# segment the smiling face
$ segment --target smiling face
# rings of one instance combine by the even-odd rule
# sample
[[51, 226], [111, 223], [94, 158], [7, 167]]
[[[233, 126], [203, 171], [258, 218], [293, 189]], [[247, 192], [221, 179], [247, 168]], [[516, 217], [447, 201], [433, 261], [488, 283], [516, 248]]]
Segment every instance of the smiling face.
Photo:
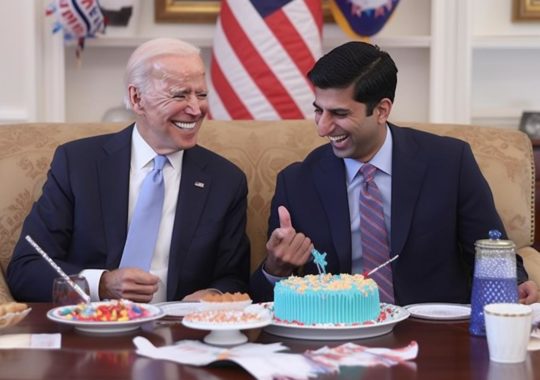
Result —
[[137, 88], [133, 85], [129, 85], [128, 90], [132, 108], [136, 115], [136, 122], [139, 132], [146, 142], [159, 154], [168, 154], [176, 151], [193, 147], [197, 142], [197, 134], [208, 109], [204, 64], [200, 56], [195, 54], [186, 56], [166, 55], [153, 60], [151, 74], [143, 88]]
[[387, 97], [381, 100], [374, 109], [371, 115], [367, 116], [367, 109], [365, 104], [353, 100], [353, 85], [346, 88], [331, 88], [325, 89], [315, 88], [315, 121], [317, 126], [318, 134], [329, 139], [335, 155], [341, 158], [351, 158], [367, 163], [377, 152], [383, 144], [386, 136], [386, 122], [393, 103]]

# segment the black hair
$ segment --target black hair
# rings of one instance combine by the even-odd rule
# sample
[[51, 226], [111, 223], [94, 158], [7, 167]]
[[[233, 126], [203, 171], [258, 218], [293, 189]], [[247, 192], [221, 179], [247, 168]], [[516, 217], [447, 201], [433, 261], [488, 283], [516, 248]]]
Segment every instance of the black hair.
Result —
[[394, 101], [398, 70], [395, 63], [387, 52], [381, 50], [378, 46], [358, 41], [352, 41], [335, 48], [320, 58], [307, 75], [314, 86], [322, 89], [335, 88], [345, 88], [354, 83], [354, 100], [366, 104], [367, 110], [367, 116], [371, 115], [376, 105], [384, 98]]

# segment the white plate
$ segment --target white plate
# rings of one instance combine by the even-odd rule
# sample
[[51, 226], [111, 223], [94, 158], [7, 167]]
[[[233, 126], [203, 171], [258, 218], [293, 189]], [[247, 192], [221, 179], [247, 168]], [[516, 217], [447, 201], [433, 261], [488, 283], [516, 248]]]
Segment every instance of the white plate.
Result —
[[[78, 305], [63, 306], [52, 309], [48, 311], [47, 316], [49, 319], [58, 323], [69, 325], [82, 332], [94, 334], [117, 334], [135, 330], [145, 323], [161, 318], [166, 314], [157, 306], [149, 304], [136, 304], [140, 307], [149, 311], [150, 315], [146, 317], [122, 322], [109, 322], [105, 321], [101, 322], [91, 321], [83, 321], [71, 320], [61, 315], [60, 311], [69, 308], [73, 308]], [[98, 306], [104, 304], [109, 304], [108, 300], [101, 302], [93, 302], [92, 305]]]
[[252, 329], [267, 326], [272, 322], [272, 314], [265, 308], [257, 304], [248, 306], [248, 307], [243, 311], [248, 312], [260, 313], [261, 319], [253, 322], [231, 323], [222, 323], [196, 322], [183, 319], [182, 324], [187, 327], [200, 330], [209, 330], [212, 332], [206, 336], [205, 335], [204, 341], [209, 344], [218, 345], [233, 345], [242, 344], [248, 341], [246, 336], [239, 331], [241, 330]]
[[165, 302], [154, 304], [156, 306], [160, 307], [167, 316], [176, 317], [183, 317], [188, 314], [195, 311], [199, 310], [200, 304], [198, 301], [173, 301], [171, 302]]
[[408, 318], [410, 314], [406, 309], [398, 306], [387, 304], [381, 304], [381, 310], [389, 309], [390, 313], [384, 322], [373, 322], [372, 324], [354, 325], [333, 325], [329, 324], [311, 325], [301, 325], [273, 320], [272, 324], [266, 327], [265, 331], [274, 335], [291, 338], [314, 340], [333, 340], [356, 339], [368, 338], [383, 335], [391, 332], [396, 324]]
[[239, 330], [252, 329], [262, 327], [269, 325], [272, 321], [270, 316], [261, 320], [252, 322], [236, 323], [209, 323], [197, 322], [182, 320], [182, 324], [190, 328], [202, 330], [222, 331], [233, 330]]
[[468, 320], [470, 317], [471, 309], [470, 305], [446, 303], [423, 303], [419, 304], [415, 304], [404, 306], [410, 312], [412, 317], [431, 320]]

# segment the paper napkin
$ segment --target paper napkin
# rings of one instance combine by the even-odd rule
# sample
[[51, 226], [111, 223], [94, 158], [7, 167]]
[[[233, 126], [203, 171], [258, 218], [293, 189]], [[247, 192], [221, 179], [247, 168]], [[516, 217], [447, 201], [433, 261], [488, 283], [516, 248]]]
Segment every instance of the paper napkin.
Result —
[[61, 334], [57, 333], [52, 334], [10, 334], [0, 335], [0, 349], [26, 348], [39, 349], [57, 349], [61, 348]]
[[418, 344], [413, 341], [408, 346], [399, 349], [377, 348], [371, 348], [350, 343], [331, 348], [326, 346], [317, 350], [307, 351], [303, 354], [286, 353], [280, 352], [288, 348], [281, 343], [265, 344], [249, 343], [229, 348], [211, 346], [198, 341], [187, 340], [181, 341], [172, 346], [156, 347], [145, 338], [137, 337], [133, 340], [139, 355], [157, 359], [168, 360], [179, 363], [201, 366], [209, 364], [216, 361], [227, 360], [237, 363], [257, 379], [289, 378], [294, 379], [308, 379], [321, 374], [338, 373], [340, 366], [369, 366], [382, 365], [388, 367], [402, 363], [414, 369], [416, 364], [408, 361], [416, 358], [418, 353]]
[[386, 367], [390, 367], [399, 364], [403, 364], [415, 370], [416, 364], [409, 361], [416, 358], [418, 354], [418, 346], [417, 342], [413, 341], [407, 346], [399, 349], [377, 348], [372, 348], [351, 343], [346, 343], [336, 347], [332, 348], [326, 346], [316, 350], [310, 351], [306, 351], [305, 355], [313, 361], [320, 364], [324, 368], [326, 373], [339, 372], [339, 366], [362, 366], [367, 367], [381, 365]]
[[235, 362], [241, 366], [257, 379], [266, 379], [270, 380], [277, 377], [285, 377], [293, 379], [307, 379], [316, 375], [311, 369], [312, 367], [302, 354], [285, 354], [277, 352], [288, 349], [280, 343], [268, 344], [249, 343], [231, 348], [224, 348], [212, 346], [197, 341], [187, 340], [181, 341], [172, 346], [156, 347], [144, 337], [136, 337], [133, 341], [137, 349], [137, 354], [155, 359], [168, 360], [179, 363], [201, 366], [217, 361], [224, 360]]

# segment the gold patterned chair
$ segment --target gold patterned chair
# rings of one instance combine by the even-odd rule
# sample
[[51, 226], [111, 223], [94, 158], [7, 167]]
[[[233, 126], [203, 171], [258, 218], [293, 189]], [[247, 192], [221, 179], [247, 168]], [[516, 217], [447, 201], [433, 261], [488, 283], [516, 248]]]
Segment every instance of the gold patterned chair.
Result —
[[[237, 164], [247, 174], [249, 190], [247, 231], [252, 244], [252, 268], [256, 267], [264, 256], [269, 208], [277, 172], [293, 161], [302, 160], [309, 151], [326, 141], [316, 136], [313, 121], [207, 121], [201, 130], [199, 142], [204, 146], [223, 155]], [[471, 145], [476, 158], [493, 191], [497, 207], [510, 237], [516, 244], [531, 278], [540, 284], [540, 253], [530, 247], [534, 238], [534, 165], [530, 140], [520, 131], [465, 125], [429, 124], [410, 124], [415, 128], [439, 134], [452, 136], [468, 141]], [[12, 299], [4, 279], [4, 274], [15, 243], [19, 236], [22, 223], [34, 200], [39, 196], [54, 150], [59, 144], [78, 138], [115, 131], [125, 127], [120, 124], [102, 124], [33, 123], [35, 124], [0, 125], [0, 173], [3, 179], [0, 189], [0, 302]]]

